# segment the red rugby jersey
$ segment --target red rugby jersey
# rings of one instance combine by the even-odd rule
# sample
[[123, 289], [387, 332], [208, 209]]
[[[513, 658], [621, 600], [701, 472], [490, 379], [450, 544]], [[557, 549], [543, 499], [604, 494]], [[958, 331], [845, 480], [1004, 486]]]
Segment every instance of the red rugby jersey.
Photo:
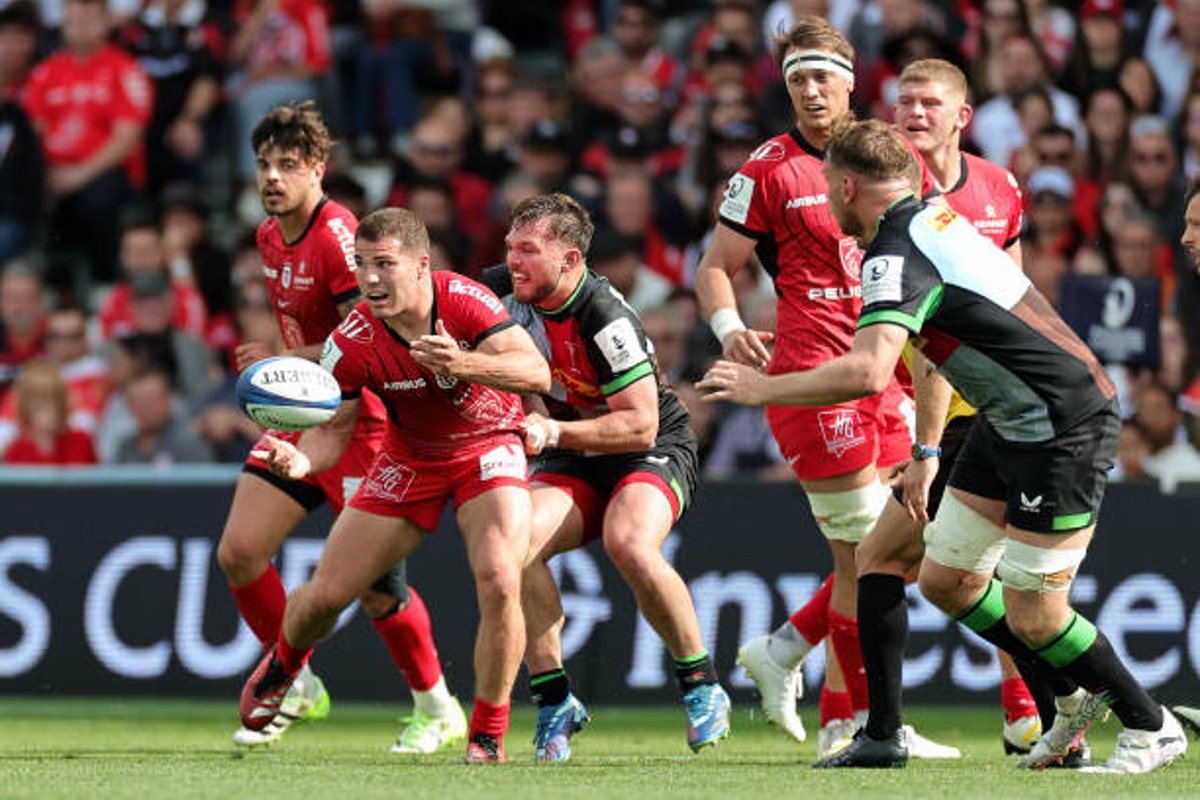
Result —
[[1019, 239], [1023, 220], [1022, 196], [1016, 179], [1008, 170], [979, 157], [963, 153], [961, 157], [961, 176], [956, 185], [942, 192], [949, 206], [974, 224], [979, 233], [991, 240], [1003, 249]]
[[[412, 358], [409, 342], [372, 314], [365, 302], [359, 304], [327, 339], [320, 363], [338, 379], [345, 397], [353, 397], [366, 388], [382, 397], [389, 419], [387, 447], [425, 461], [453, 458], [471, 454], [477, 447], [494, 446], [493, 437], [500, 432], [517, 432], [524, 415], [519, 396], [469, 381], [440, 378]], [[432, 272], [434, 291], [434, 308], [431, 332], [439, 319], [461, 346], [471, 350], [488, 337], [515, 324], [499, 299], [487, 287], [451, 271]]]

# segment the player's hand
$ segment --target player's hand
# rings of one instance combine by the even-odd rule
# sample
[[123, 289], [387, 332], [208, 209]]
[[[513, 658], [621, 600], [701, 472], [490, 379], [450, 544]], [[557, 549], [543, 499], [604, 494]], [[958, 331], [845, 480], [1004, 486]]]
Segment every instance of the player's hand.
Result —
[[557, 421], [537, 413], [528, 414], [522, 424], [525, 451], [527, 455], [536, 455], [557, 445], [560, 431]]
[[309, 474], [311, 467], [309, 458], [291, 443], [266, 434], [251, 452], [252, 456], [266, 463], [273, 473], [281, 477], [296, 480], [302, 479]]
[[935, 455], [921, 460], [911, 460], [903, 473], [904, 505], [911, 519], [926, 524], [930, 521], [927, 507], [930, 488], [938, 470], [939, 460]]
[[765, 371], [769, 363], [771, 355], [766, 346], [773, 342], [774, 334], [770, 332], [747, 329], [743, 329], [727, 334], [722, 342], [723, 355], [726, 360], [737, 362]]
[[454, 377], [458, 377], [457, 369], [462, 362], [464, 352], [455, 339], [450, 335], [442, 321], [438, 319], [435, 324], [436, 333], [423, 335], [411, 344], [410, 353], [417, 362], [438, 375]]
[[889, 488], [898, 488], [903, 486], [904, 475], [910, 462], [907, 460], [890, 466], [884, 481]]
[[264, 359], [275, 355], [273, 348], [268, 344], [261, 342], [247, 342], [238, 346], [235, 351], [236, 364], [239, 372]]
[[768, 377], [760, 371], [744, 364], [726, 360], [718, 360], [707, 372], [701, 381], [695, 387], [704, 393], [703, 400], [707, 402], [728, 401], [749, 406], [760, 406], [766, 402], [766, 386]]

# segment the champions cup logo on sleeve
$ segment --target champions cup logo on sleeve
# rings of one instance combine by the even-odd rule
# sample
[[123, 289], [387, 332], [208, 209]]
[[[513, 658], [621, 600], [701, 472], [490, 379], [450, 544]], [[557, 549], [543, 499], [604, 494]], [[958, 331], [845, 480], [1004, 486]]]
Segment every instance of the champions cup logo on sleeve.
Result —
[[868, 306], [874, 303], [885, 302], [899, 303], [902, 299], [902, 286], [903, 256], [877, 256], [867, 261], [862, 268], [863, 303]]
[[593, 337], [609, 364], [614, 373], [619, 373], [644, 361], [647, 356], [641, 345], [631, 322], [625, 318], [620, 318], [608, 324]]
[[835, 458], [840, 458], [845, 452], [866, 442], [866, 437], [858, 411], [849, 409], [837, 409], [818, 412], [818, 422], [826, 448]]
[[416, 477], [415, 470], [394, 460], [387, 452], [381, 451], [372, 466], [370, 473], [364, 482], [360, 491], [364, 498], [375, 497], [392, 502], [401, 503]]
[[335, 369], [343, 354], [331, 335], [325, 342], [321, 352], [320, 361], [321, 367], [331, 374], [334, 373]]
[[720, 215], [740, 224], [745, 224], [747, 219], [755, 186], [755, 180], [739, 172], [734, 174], [730, 179], [726, 187], [722, 204], [719, 210]]

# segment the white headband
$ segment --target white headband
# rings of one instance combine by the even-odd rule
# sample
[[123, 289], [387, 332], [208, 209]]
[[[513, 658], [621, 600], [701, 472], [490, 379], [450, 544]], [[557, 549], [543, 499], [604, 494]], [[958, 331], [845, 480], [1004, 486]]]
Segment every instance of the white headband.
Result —
[[844, 76], [850, 83], [853, 89], [854, 75], [851, 62], [844, 57], [828, 51], [811, 49], [795, 51], [784, 58], [782, 69], [786, 82], [794, 71], [801, 69], [817, 69], [829, 71]]

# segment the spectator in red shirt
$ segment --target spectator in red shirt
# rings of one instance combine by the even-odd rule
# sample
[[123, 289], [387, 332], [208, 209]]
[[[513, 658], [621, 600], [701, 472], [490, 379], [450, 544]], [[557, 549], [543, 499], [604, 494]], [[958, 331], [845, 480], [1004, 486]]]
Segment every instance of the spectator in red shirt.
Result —
[[98, 463], [91, 436], [84, 431], [70, 427], [68, 423], [69, 400], [67, 388], [60, 375], [57, 367], [48, 363], [36, 362], [28, 365], [21, 371], [14, 388], [20, 432], [4, 451], [4, 463], [11, 464], [55, 466], [93, 464]]
[[[103, 339], [107, 340], [131, 334], [135, 327], [132, 308], [133, 295], [131, 284], [136, 276], [151, 273], [165, 273], [167, 268], [162, 237], [158, 228], [150, 218], [141, 218], [127, 223], [121, 234], [119, 254], [123, 279], [109, 294], [97, 314]], [[172, 278], [169, 288], [174, 299], [173, 327], [196, 338], [205, 339], [207, 318], [203, 298], [190, 281]]]
[[[104, 0], [66, 0], [62, 29], [64, 48], [35, 67], [24, 92], [24, 106], [42, 138], [42, 144], [48, 166], [47, 189], [55, 206], [48, 237], [53, 245], [81, 247], [87, 255], [92, 278], [106, 282], [114, 277], [119, 230], [119, 215], [134, 189], [143, 186], [145, 174], [143, 138], [153, 105], [153, 87], [143, 71], [126, 51], [108, 43], [109, 19]], [[72, 276], [56, 275], [53, 282], [70, 285]]]

